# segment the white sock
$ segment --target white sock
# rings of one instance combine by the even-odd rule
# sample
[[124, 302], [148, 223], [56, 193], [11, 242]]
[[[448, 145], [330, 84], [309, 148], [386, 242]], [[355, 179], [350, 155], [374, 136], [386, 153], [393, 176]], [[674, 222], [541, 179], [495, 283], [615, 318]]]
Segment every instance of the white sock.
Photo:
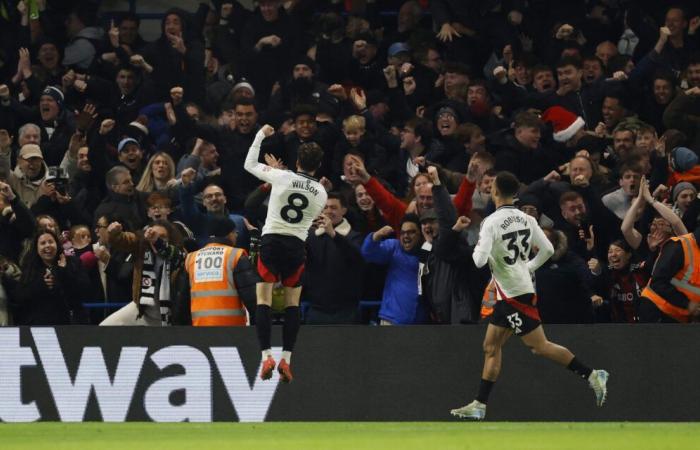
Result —
[[283, 351], [282, 354], [282, 359], [284, 359], [289, 365], [291, 362], [291, 351]]
[[263, 361], [267, 360], [268, 357], [272, 357], [271, 349], [265, 349], [267, 350], [262, 350], [262, 357]]

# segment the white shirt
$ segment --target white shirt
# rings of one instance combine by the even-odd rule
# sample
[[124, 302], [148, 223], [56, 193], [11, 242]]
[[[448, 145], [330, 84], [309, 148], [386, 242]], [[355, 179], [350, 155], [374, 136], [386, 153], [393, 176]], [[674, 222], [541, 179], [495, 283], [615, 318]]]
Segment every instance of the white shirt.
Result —
[[308, 235], [308, 231], [312, 224], [313, 220], [319, 216], [325, 207], [327, 196], [325, 189], [317, 180], [304, 174], [298, 174], [288, 170], [280, 170], [258, 162], [261, 143], [265, 137], [261, 130], [256, 135], [247, 155], [244, 165], [245, 169], [258, 178], [272, 185], [266, 220], [261, 235], [276, 234], [294, 236], [305, 242]]
[[[553, 246], [537, 223], [536, 219], [524, 213], [513, 206], [509, 205], [499, 208], [483, 220], [479, 234], [479, 239], [473, 253], [473, 258], [477, 267], [482, 267], [488, 262], [494, 279], [501, 292], [510, 299], [520, 295], [535, 293], [531, 274], [545, 262], [554, 252]], [[534, 259], [529, 262], [529, 256], [533, 246], [537, 247], [539, 251]], [[497, 291], [498, 298], [502, 299], [501, 293]]]

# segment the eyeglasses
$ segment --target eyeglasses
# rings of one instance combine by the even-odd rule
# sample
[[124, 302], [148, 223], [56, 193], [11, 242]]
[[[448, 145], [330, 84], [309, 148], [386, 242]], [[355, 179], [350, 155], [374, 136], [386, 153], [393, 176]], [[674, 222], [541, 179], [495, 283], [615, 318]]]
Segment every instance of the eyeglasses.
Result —
[[416, 230], [401, 230], [399, 234], [402, 235], [414, 235], [418, 233], [418, 231]]

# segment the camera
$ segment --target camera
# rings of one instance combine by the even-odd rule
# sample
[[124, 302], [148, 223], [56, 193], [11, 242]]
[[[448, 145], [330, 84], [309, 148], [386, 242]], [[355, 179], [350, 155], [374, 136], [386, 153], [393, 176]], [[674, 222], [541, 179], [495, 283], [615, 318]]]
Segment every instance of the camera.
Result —
[[49, 166], [46, 179], [46, 182], [53, 184], [57, 192], [62, 195], [66, 195], [66, 190], [68, 183], [69, 179], [68, 175], [62, 167], [56, 166]]

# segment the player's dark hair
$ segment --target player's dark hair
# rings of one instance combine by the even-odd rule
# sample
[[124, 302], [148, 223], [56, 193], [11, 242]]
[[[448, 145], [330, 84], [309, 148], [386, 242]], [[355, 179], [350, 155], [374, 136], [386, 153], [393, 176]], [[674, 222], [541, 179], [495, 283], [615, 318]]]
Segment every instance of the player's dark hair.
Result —
[[500, 171], [496, 176], [494, 183], [497, 189], [500, 196], [504, 198], [514, 197], [518, 193], [520, 186], [519, 181], [515, 175], [510, 172], [504, 171]]
[[344, 195], [337, 191], [332, 191], [327, 193], [327, 198], [328, 200], [333, 199], [338, 200], [341, 206], [342, 207], [347, 208], [347, 200], [345, 196]]
[[297, 154], [297, 161], [302, 170], [309, 172], [315, 172], [320, 166], [324, 153], [322, 148], [315, 142], [306, 142], [299, 146]]

